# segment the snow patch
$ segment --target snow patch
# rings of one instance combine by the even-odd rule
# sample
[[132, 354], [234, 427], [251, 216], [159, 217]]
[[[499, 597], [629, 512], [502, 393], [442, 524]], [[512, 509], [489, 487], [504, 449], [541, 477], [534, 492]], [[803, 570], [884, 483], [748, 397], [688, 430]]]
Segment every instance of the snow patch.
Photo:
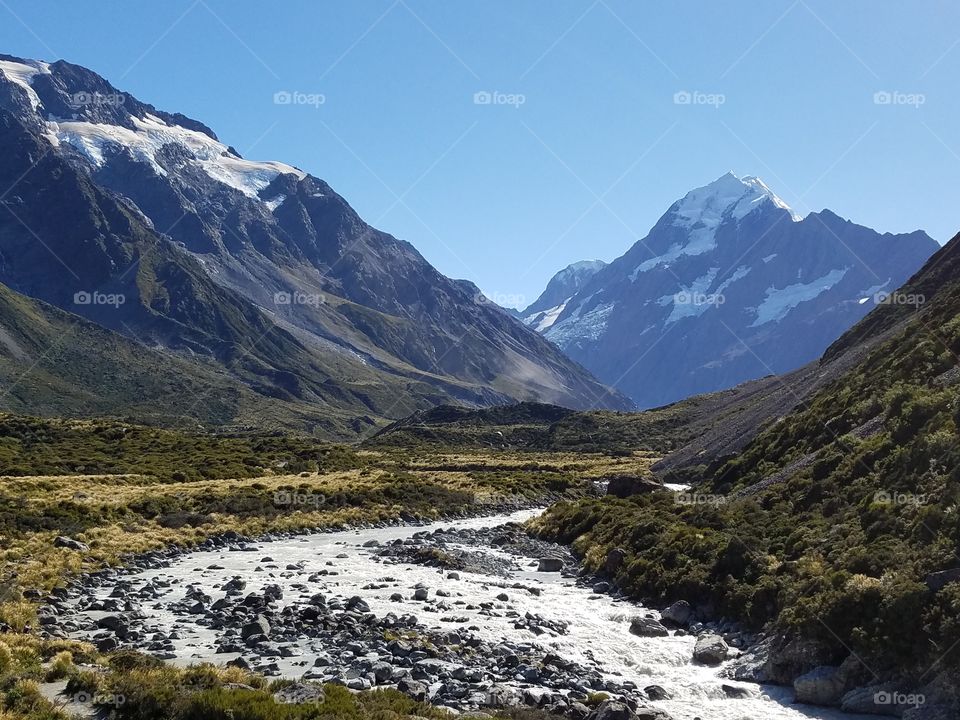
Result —
[[597, 340], [604, 334], [609, 318], [615, 306], [614, 302], [601, 304], [581, 315], [581, 310], [592, 295], [581, 303], [574, 312], [568, 317], [550, 327], [545, 334], [550, 340], [561, 346], [580, 340]]
[[10, 61], [0, 61], [0, 70], [9, 80], [25, 89], [32, 107], [35, 111], [39, 109], [41, 104], [38, 96], [32, 87], [33, 78], [39, 74], [50, 74], [49, 65], [40, 61], [32, 65]]
[[269, 200], [264, 201], [264, 203], [268, 209], [272, 212], [283, 203], [286, 199], [286, 195], [281, 194]]
[[669, 325], [681, 319], [688, 317], [698, 317], [714, 305], [706, 300], [707, 294], [719, 271], [719, 267], [714, 267], [709, 269], [707, 273], [695, 279], [688, 285], [682, 285], [677, 293], [659, 298], [657, 302], [662, 306], [673, 305], [673, 309], [664, 324]]
[[143, 120], [130, 116], [135, 129], [106, 124], [99, 124], [82, 121], [47, 122], [48, 131], [60, 143], [67, 142], [80, 151], [96, 168], [105, 164], [105, 151], [112, 147], [126, 148], [136, 160], [150, 165], [157, 174], [165, 176], [166, 172], [156, 160], [157, 153], [167, 144], [177, 144], [188, 150], [193, 157], [193, 162], [213, 179], [236, 189], [254, 199], [259, 199], [258, 193], [281, 174], [292, 174], [303, 180], [305, 173], [289, 165], [273, 161], [257, 162], [239, 158], [232, 154], [225, 145], [200, 132], [187, 129], [177, 125], [168, 125], [156, 116], [148, 115]]
[[552, 327], [569, 302], [570, 298], [563, 302], [563, 303], [525, 318], [523, 322], [529, 326], [536, 322], [534, 329], [538, 332], [543, 332]]
[[794, 308], [800, 304], [814, 299], [834, 286], [844, 277], [849, 268], [842, 268], [833, 270], [809, 283], [798, 283], [779, 289], [772, 286], [766, 290], [766, 297], [759, 307], [753, 309], [756, 314], [756, 318], [750, 327], [756, 327], [771, 322], [778, 322], [782, 319]]

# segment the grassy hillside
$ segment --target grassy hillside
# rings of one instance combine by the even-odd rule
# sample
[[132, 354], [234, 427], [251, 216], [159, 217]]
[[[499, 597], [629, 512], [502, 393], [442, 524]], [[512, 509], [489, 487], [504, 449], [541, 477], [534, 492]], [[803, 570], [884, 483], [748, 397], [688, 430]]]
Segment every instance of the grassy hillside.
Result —
[[295, 429], [329, 437], [350, 437], [369, 424], [351, 422], [351, 417], [325, 409], [324, 413], [308, 404], [281, 400], [257, 393], [232, 376], [199, 360], [192, 362], [168, 352], [152, 350], [107, 329], [45, 303], [23, 296], [0, 284], [0, 410], [14, 413], [82, 417], [111, 416], [127, 418], [136, 422], [177, 427], [216, 427], [254, 425]]

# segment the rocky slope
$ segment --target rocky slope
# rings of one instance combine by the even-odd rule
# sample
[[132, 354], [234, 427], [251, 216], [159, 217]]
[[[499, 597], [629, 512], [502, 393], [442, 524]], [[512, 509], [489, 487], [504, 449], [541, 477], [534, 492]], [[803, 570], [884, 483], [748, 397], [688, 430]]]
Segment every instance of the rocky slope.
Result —
[[631, 407], [628, 400], [609, 390], [537, 335], [486, 302], [472, 284], [443, 277], [409, 245], [369, 226], [326, 183], [286, 164], [245, 160], [201, 123], [156, 109], [120, 91], [90, 70], [61, 61], [49, 64], [0, 55], [0, 147], [6, 159], [0, 172], [5, 212], [0, 214], [0, 281], [16, 291], [60, 307], [149, 346], [169, 349], [195, 361], [212, 362], [261, 396], [316, 407], [317, 418], [332, 415], [367, 416], [366, 425], [447, 400], [482, 406], [514, 398], [544, 400], [576, 407]]
[[881, 234], [846, 220], [827, 210], [800, 219], [758, 178], [738, 178], [730, 173], [674, 202], [646, 236], [615, 261], [595, 273], [572, 298], [564, 302], [543, 332], [570, 356], [631, 397], [640, 407], [655, 407], [693, 395], [728, 388], [751, 379], [791, 371], [818, 357], [827, 346], [904, 282], [937, 248], [936, 242], [920, 231], [904, 235]]

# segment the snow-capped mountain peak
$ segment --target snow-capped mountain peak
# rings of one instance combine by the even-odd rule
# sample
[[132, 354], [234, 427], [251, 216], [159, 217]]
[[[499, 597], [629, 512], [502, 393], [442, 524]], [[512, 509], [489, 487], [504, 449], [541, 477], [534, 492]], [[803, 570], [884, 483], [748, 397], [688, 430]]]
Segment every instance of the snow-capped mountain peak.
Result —
[[525, 313], [523, 319], [580, 363], [633, 398], [642, 408], [665, 404], [696, 393], [713, 391], [768, 374], [791, 370], [814, 358], [873, 306], [879, 282], [897, 288], [936, 248], [936, 243], [922, 232], [905, 235], [881, 234], [825, 211], [800, 219], [760, 178], [728, 173], [676, 200], [646, 236], [601, 271], [590, 276], [576, 292], [553, 296], [535, 313]]
[[768, 202], [790, 214], [792, 220], [797, 221], [802, 219], [757, 176], [738, 177], [730, 171], [707, 185], [690, 191], [670, 209], [674, 216], [673, 224], [689, 227], [715, 228], [725, 219], [729, 217], [739, 220], [745, 217], [762, 204]]

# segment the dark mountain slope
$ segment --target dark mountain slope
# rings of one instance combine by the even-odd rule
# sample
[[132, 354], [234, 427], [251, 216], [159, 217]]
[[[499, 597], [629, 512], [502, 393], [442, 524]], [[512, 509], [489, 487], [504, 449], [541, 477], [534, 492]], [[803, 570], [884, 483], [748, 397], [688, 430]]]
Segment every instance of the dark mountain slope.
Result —
[[[7, 262], [0, 269], [0, 279], [17, 290], [51, 302], [146, 343], [213, 358], [264, 394], [377, 416], [396, 417], [446, 400], [482, 405], [514, 399], [540, 399], [580, 407], [630, 407], [628, 400], [608, 390], [547, 342], [483, 300], [472, 284], [444, 278], [409, 245], [369, 226], [326, 183], [284, 163], [247, 161], [200, 123], [160, 111], [121, 92], [91, 71], [63, 62], [47, 64], [4, 57], [0, 59], [0, 108], [6, 111], [0, 145], [16, 159], [3, 169], [13, 185], [0, 250]], [[73, 293], [93, 290], [122, 295], [129, 301], [120, 306], [74, 306]]]
[[0, 410], [11, 412], [75, 417], [118, 416], [136, 422], [187, 427], [247, 426], [257, 418], [270, 419], [276, 425], [310, 430], [325, 436], [348, 437], [355, 433], [347, 417], [319, 412], [309, 404], [298, 406], [261, 396], [215, 366], [186, 361], [170, 353], [151, 350], [91, 322], [0, 286]]

